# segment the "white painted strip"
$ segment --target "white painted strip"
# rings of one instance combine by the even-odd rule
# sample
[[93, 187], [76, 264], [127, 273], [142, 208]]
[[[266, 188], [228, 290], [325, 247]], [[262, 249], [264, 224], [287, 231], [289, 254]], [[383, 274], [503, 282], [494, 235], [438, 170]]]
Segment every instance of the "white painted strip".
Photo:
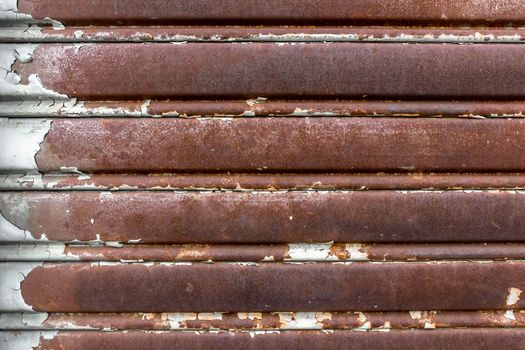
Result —
[[0, 261], [16, 261], [20, 262], [27, 261], [79, 261], [81, 257], [69, 253], [65, 253], [65, 244], [57, 242], [53, 243], [37, 244], [14, 244], [0, 245]]
[[21, 284], [29, 273], [39, 266], [42, 266], [42, 262], [35, 262], [13, 263], [0, 263], [0, 311], [7, 312], [20, 312], [33, 311], [32, 307], [26, 304], [23, 298], [21, 288]]
[[44, 330], [43, 322], [48, 318], [48, 313], [0, 313], [0, 329], [5, 330]]
[[332, 243], [319, 243], [315, 244], [305, 243], [300, 243], [296, 244], [289, 244], [288, 259], [285, 259], [285, 261], [306, 261], [310, 260], [321, 261], [339, 261], [339, 259], [334, 255], [331, 252]]

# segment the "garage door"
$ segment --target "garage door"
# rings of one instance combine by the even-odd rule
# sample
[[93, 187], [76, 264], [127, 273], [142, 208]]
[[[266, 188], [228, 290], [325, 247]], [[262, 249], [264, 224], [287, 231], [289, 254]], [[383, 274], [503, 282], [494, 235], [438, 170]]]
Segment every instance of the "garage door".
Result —
[[91, 0], [0, 0], [0, 349], [7, 349], [358, 349], [525, 349], [525, 201], [525, 1], [378, 0], [243, 0]]

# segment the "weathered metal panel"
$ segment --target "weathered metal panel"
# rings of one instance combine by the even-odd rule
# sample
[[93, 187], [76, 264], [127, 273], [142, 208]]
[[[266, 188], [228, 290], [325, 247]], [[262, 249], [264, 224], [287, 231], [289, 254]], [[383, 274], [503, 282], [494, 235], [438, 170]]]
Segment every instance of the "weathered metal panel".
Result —
[[262, 331], [282, 331], [307, 329], [316, 330], [342, 330], [365, 331], [370, 330], [387, 332], [398, 329], [426, 329], [424, 330], [479, 327], [484, 328], [522, 328], [525, 324], [525, 312], [521, 310], [508, 310], [506, 311], [420, 311], [398, 312], [290, 312], [268, 313], [255, 312], [245, 313], [106, 313], [99, 314], [95, 313], [9, 313], [0, 315], [0, 327], [6, 330], [18, 331], [37, 330], [80, 330], [84, 329], [95, 330], [147, 330], [158, 331], [191, 330], [197, 331], [216, 330], [248, 331], [254, 329]]
[[[232, 43], [218, 43], [211, 45], [196, 43], [177, 45], [155, 44], [101, 44], [96, 45], [44, 44], [25, 47], [26, 52], [18, 55], [13, 70], [20, 80], [7, 94], [20, 95], [34, 85], [38, 85], [58, 96], [80, 97], [90, 99], [131, 99], [150, 98], [154, 99], [183, 98], [203, 99], [216, 98], [329, 98], [361, 97], [376, 98], [411, 98], [474, 99], [478, 98], [521, 99], [525, 94], [523, 83], [525, 76], [521, 63], [525, 58], [525, 47], [521, 45], [491, 45], [417, 44], [409, 45], [394, 43], [387, 45], [375, 43], [304, 43], [295, 45], [268, 43], [249, 43], [244, 45]], [[10, 50], [18, 50], [14, 43], [1, 48], [8, 56]], [[125, 56], [126, 64], [120, 64]]]
[[164, 262], [215, 262], [219, 261], [258, 262], [282, 261], [287, 262], [338, 261], [342, 262], [359, 261], [426, 261], [449, 260], [525, 260], [525, 247], [518, 243], [506, 243], [418, 244], [414, 243], [406, 244], [313, 243], [301, 243], [258, 245], [234, 244], [194, 244], [178, 245], [156, 244], [123, 244], [112, 242], [93, 241], [87, 244], [73, 243], [67, 244], [55, 242], [49, 243], [3, 244], [0, 248], [0, 261], [106, 261], [139, 262], [157, 261]]
[[266, 312], [285, 310], [316, 311], [324, 312], [352, 310], [371, 311], [519, 309], [525, 302], [520, 296], [525, 287], [523, 277], [525, 266], [524, 262], [508, 262], [374, 263], [368, 262], [348, 264], [332, 263], [289, 264], [275, 263], [248, 264], [244, 263], [161, 263], [143, 264], [73, 263], [62, 264], [43, 263], [1, 263], [0, 267], [3, 277], [0, 287], [6, 297], [0, 304], [0, 311], [85, 312]]
[[[0, 133], [5, 136], [1, 144], [4, 149], [1, 168], [5, 172], [36, 170], [45, 173], [73, 170], [84, 172], [128, 173], [199, 172], [402, 172], [454, 172], [499, 171], [516, 172], [525, 171], [525, 119], [503, 120], [428, 119], [380, 118], [303, 118], [181, 119], [167, 119], [84, 119], [74, 120], [14, 119], [0, 123]], [[458, 136], [451, 139], [450, 134]]]
[[4, 343], [12, 344], [16, 350], [20, 346], [32, 347], [39, 350], [49, 350], [57, 348], [95, 350], [107, 348], [121, 350], [152, 348], [161, 350], [171, 349], [175, 346], [179, 349], [213, 349], [236, 348], [263, 349], [275, 348], [286, 349], [358, 349], [393, 349], [422, 348], [439, 350], [445, 348], [491, 350], [497, 348], [516, 350], [523, 348], [525, 336], [524, 329], [473, 329], [440, 330], [416, 332], [412, 331], [370, 332], [335, 331], [331, 332], [315, 331], [268, 332], [262, 331], [238, 332], [148, 332], [135, 331], [117, 332], [73, 332], [69, 331], [59, 332], [2, 332], [0, 336]]
[[131, 191], [137, 190], [160, 191], [176, 190], [195, 191], [228, 191], [243, 192], [259, 190], [267, 191], [334, 190], [354, 190], [358, 191], [371, 190], [451, 190], [508, 189], [521, 190], [525, 189], [525, 175], [521, 173], [440, 173], [414, 173], [402, 174], [381, 173], [371, 174], [337, 173], [307, 174], [303, 173], [255, 174], [222, 173], [216, 174], [135, 174], [131, 175], [113, 174], [32, 174], [10, 174], [0, 175], [0, 189], [12, 191], [22, 190], [37, 190], [116, 191], [120, 190]]
[[345, 243], [386, 242], [524, 242], [525, 195], [520, 191], [427, 191], [287, 192], [248, 193], [224, 192], [151, 192], [147, 191], [119, 192], [73, 192], [2, 192], [0, 205], [2, 216], [2, 239], [14, 242], [38, 240], [73, 241], [105, 241], [155, 243], [268, 243], [339, 242]]
[[106, 24], [131, 22], [136, 23], [195, 23], [210, 22], [215, 24], [276, 22], [293, 23], [314, 23], [321, 24], [345, 22], [388, 21], [415, 22], [482, 22], [490, 24], [497, 22], [517, 22], [522, 23], [525, 19], [525, 4], [521, 1], [508, 1], [486, 0], [482, 2], [474, 0], [404, 0], [400, 1], [358, 0], [333, 0], [328, 3], [321, 0], [312, 0], [306, 1], [296, 0], [283, 2], [278, 0], [231, 0], [225, 1], [211, 0], [187, 0], [181, 1], [159, 0], [151, 1], [146, 4], [139, 0], [99, 0], [87, 2], [80, 0], [70, 0], [57, 6], [55, 0], [19, 0], [18, 11], [38, 19], [51, 18], [58, 21], [68, 23]]
[[0, 241], [0, 349], [91, 349], [252, 348], [319, 349], [332, 348], [523, 349], [525, 313], [522, 292], [525, 287], [525, 162], [524, 123], [525, 1], [386, 1], [263, 1], [13, 0], [0, 0]]
[[39, 350], [49, 350], [58, 348], [96, 350], [107, 348], [121, 350], [152, 348], [161, 350], [171, 349], [175, 346], [179, 349], [213, 349], [236, 348], [263, 349], [275, 348], [286, 349], [376, 349], [394, 349], [421, 348], [438, 350], [448, 348], [490, 350], [497, 348], [516, 350], [523, 348], [525, 336], [524, 329], [479, 329], [440, 330], [416, 332], [410, 331], [372, 332], [368, 333], [360, 332], [336, 331], [331, 332], [315, 331], [270, 332], [261, 331], [241, 332], [205, 332], [201, 333], [187, 332], [142, 332], [138, 331], [120, 332], [31, 332], [27, 333], [3, 332], [0, 336], [4, 341], [15, 345], [32, 346]]

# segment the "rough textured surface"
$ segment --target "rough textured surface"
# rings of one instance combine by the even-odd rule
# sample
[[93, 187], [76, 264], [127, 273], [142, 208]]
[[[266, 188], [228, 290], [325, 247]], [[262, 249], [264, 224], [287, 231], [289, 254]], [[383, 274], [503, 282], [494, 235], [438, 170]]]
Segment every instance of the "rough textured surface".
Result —
[[54, 120], [36, 156], [37, 168], [43, 172], [60, 172], [61, 167], [74, 167], [83, 172], [293, 172], [398, 172], [431, 171], [443, 172], [458, 171], [525, 171], [525, 120], [412, 119], [351, 118], [255, 118], [251, 119], [139, 119], [109, 119]]
[[507, 191], [422, 191], [366, 191], [342, 193], [334, 192], [234, 193], [220, 192], [213, 193], [141, 192], [74, 192], [4, 192], [0, 194], [0, 209], [6, 220], [30, 233], [30, 238], [40, 238], [45, 234], [46, 239], [64, 241], [90, 241], [94, 240], [127, 242], [133, 240], [143, 243], [241, 243], [340, 242], [345, 243], [368, 242], [524, 242], [525, 195], [521, 192]]
[[[518, 99], [525, 97], [525, 86], [521, 83], [525, 78], [521, 63], [525, 58], [525, 47], [511, 44], [501, 47], [497, 45], [392, 44], [318, 43], [300, 44], [250, 43], [246, 44], [224, 43], [212, 44], [193, 43], [178, 45], [154, 44], [88, 44], [79, 46], [59, 44], [39, 45], [33, 54], [31, 63], [17, 65], [23, 81], [36, 73], [45, 88], [70, 96], [94, 99], [165, 98], [219, 99], [268, 97], [277, 98], [327, 98], [361, 97], [469, 99], [483, 98]], [[125, 57], [127, 63], [122, 65], [119, 57]]]
[[445, 263], [356, 263], [347, 265], [334, 263], [288, 264], [273, 263], [247, 264], [224, 263], [206, 264], [93, 264], [87, 263], [45, 264], [32, 270], [20, 284], [22, 299], [36, 311], [67, 312], [252, 312], [287, 310], [308, 311], [342, 311], [349, 310], [372, 311], [518, 309], [524, 306], [525, 299], [511, 298], [513, 289], [518, 291], [525, 290], [525, 283], [522, 277], [525, 272], [525, 264], [521, 262], [449, 262]]
[[525, 347], [525, 213], [525, 69], [525, 1], [469, 0], [289, 0], [149, 0], [0, 0], [0, 181], [0, 349], [238, 349], [387, 349], [521, 349]]
[[50, 17], [61, 22], [72, 23], [107, 23], [145, 22], [152, 24], [167, 22], [184, 23], [195, 23], [210, 22], [214, 24], [221, 23], [259, 23], [278, 22], [287, 24], [294, 23], [314, 23], [321, 24], [346, 22], [387, 21], [414, 22], [481, 22], [485, 23], [502, 22], [523, 22], [525, 18], [525, 7], [521, 1], [475, 0], [401, 0], [333, 0], [327, 3], [321, 0], [296, 0], [283, 2], [278, 0], [229, 0], [225, 1], [213, 0], [187, 0], [181, 1], [157, 0], [146, 3], [139, 0], [98, 0], [87, 2], [80, 0], [67, 1], [57, 6], [55, 0], [20, 0], [18, 6], [19, 12], [29, 14], [36, 18]]

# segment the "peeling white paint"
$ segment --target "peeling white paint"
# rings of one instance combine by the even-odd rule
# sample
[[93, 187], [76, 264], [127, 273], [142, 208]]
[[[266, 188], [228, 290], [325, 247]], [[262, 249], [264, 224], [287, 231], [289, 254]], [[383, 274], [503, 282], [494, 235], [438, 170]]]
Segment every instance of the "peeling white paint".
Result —
[[14, 244], [0, 245], [0, 261], [76, 261], [80, 260], [80, 256], [65, 252], [65, 244], [56, 242], [57, 243], [35, 244]]
[[[33, 53], [39, 44], [0, 44], [0, 67], [4, 72], [0, 86], [0, 95], [14, 97], [24, 100], [31, 99], [43, 100], [47, 99], [51, 101], [58, 99], [69, 100], [68, 96], [51, 90], [44, 87], [36, 74], [31, 74], [28, 78], [28, 84], [22, 84], [20, 75], [13, 71], [12, 67], [15, 62], [19, 61], [23, 63], [31, 62]], [[57, 110], [60, 105], [49, 105], [50, 110]]]
[[367, 261], [369, 260], [368, 255], [366, 250], [366, 246], [365, 246], [361, 244], [346, 244], [346, 251], [348, 252], [349, 256], [348, 260], [355, 261]]
[[43, 326], [44, 321], [49, 317], [48, 313], [0, 313], [0, 329], [5, 330], [34, 330], [43, 329], [44, 325]]
[[[10, 188], [18, 187], [19, 186], [24, 188], [28, 187], [32, 189], [34, 188], [38, 189], [42, 188], [52, 188], [48, 186], [45, 186], [42, 179], [42, 174], [35, 170], [29, 170], [26, 174], [21, 176], [15, 175], [14, 184]], [[5, 179], [7, 183], [11, 176], [10, 175]]]
[[222, 313], [214, 312], [216, 313], [198, 313], [197, 318], [199, 320], [209, 320], [207, 321], [216, 320], [222, 320]]
[[191, 320], [196, 320], [197, 318], [197, 313], [167, 313], [167, 319], [170, 325], [170, 329], [175, 330], [185, 328], [180, 325], [184, 322]]
[[422, 312], [420, 311], [409, 311], [410, 317], [415, 320], [420, 320], [422, 316]]
[[506, 310], [504, 314], [504, 317], [510, 320], [516, 320], [515, 317], [513, 310]]
[[6, 331], [7, 332], [1, 331], [0, 334], [0, 348], [3, 350], [30, 350], [39, 346], [41, 338], [43, 339], [50, 340], [54, 338], [58, 333], [58, 331], [26, 331], [22, 332]]
[[0, 263], [0, 295], [2, 296], [0, 299], [0, 310], [10, 312], [18, 312], [33, 311], [32, 307], [26, 304], [22, 296], [21, 289], [21, 283], [31, 271], [40, 266], [42, 266], [42, 262], [20, 262], [18, 263], [11, 262], [7, 263]]
[[523, 291], [518, 288], [512, 287], [508, 289], [508, 291], [509, 293], [506, 299], [506, 305], [508, 306], [512, 306], [517, 304], [520, 299], [520, 296], [522, 292]]
[[39, 241], [48, 241], [47, 237], [43, 234], [40, 239], [36, 239], [29, 231], [22, 229], [16, 226], [5, 218], [3, 214], [0, 211], [0, 242], [4, 243], [11, 242], [16, 242]]
[[15, 119], [0, 119], [0, 170], [4, 172], [24, 172], [33, 170], [38, 172], [38, 167], [35, 160], [36, 155], [40, 149], [40, 145], [51, 128], [51, 120], [41, 119], [24, 119], [23, 121]]
[[313, 260], [318, 261], [338, 261], [337, 257], [331, 254], [331, 248], [333, 243], [329, 242], [330, 243], [300, 243], [288, 244], [289, 248], [287, 255], [290, 257], [285, 259], [285, 261], [309, 261]]
[[315, 312], [297, 312], [293, 313], [278, 313], [281, 329], [294, 330], [302, 329], [306, 330], [311, 329], [322, 329], [324, 320], [331, 319], [331, 313]]
[[249, 313], [239, 312], [237, 315], [239, 319], [244, 320], [248, 319], [249, 320], [255, 321], [256, 320], [262, 320], [262, 313], [258, 312]]
[[425, 321], [424, 325], [424, 329], [435, 329], [436, 327], [434, 323], [427, 321]]

